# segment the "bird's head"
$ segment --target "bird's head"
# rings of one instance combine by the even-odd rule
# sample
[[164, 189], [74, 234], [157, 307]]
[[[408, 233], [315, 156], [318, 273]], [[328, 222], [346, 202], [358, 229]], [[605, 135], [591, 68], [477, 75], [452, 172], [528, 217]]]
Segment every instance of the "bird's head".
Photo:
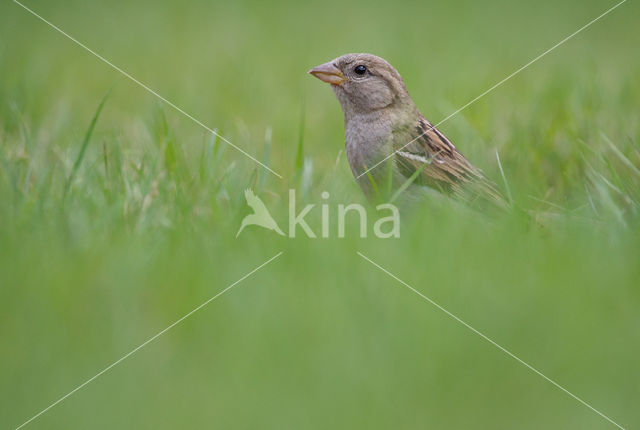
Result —
[[321, 80], [330, 84], [340, 102], [346, 116], [369, 113], [390, 107], [397, 107], [401, 109], [413, 109], [414, 106], [402, 78], [393, 66], [383, 59], [374, 55], [360, 53], [362, 54], [347, 54], [313, 68], [308, 72]]

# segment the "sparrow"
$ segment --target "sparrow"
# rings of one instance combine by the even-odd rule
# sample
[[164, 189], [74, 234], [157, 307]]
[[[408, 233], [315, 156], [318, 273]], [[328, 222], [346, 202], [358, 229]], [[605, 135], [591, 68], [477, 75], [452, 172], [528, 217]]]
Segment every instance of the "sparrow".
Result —
[[505, 207], [506, 202], [493, 182], [463, 156], [448, 138], [421, 114], [409, 94], [402, 78], [395, 68], [385, 60], [372, 54], [359, 53], [344, 55], [311, 69], [308, 73], [331, 85], [344, 113], [346, 154], [353, 175], [367, 197], [380, 198], [381, 190], [391, 190], [395, 196], [397, 192], [408, 192], [415, 196], [423, 196], [426, 188], [469, 202], [487, 201]]

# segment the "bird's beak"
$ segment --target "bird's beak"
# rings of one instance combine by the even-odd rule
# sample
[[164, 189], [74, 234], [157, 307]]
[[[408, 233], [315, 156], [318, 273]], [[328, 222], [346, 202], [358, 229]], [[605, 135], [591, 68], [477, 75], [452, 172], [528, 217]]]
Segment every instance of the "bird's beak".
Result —
[[308, 73], [327, 83], [334, 85], [340, 85], [346, 80], [344, 75], [341, 70], [336, 67], [332, 62], [327, 62], [311, 69]]

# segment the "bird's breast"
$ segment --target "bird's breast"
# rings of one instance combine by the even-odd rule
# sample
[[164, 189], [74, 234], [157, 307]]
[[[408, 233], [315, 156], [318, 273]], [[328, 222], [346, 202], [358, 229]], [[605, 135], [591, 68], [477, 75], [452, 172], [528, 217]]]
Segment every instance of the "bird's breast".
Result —
[[392, 131], [391, 123], [381, 118], [374, 120], [367, 118], [356, 117], [346, 122], [345, 129], [346, 151], [347, 157], [353, 173], [357, 176], [378, 163], [391, 153]]

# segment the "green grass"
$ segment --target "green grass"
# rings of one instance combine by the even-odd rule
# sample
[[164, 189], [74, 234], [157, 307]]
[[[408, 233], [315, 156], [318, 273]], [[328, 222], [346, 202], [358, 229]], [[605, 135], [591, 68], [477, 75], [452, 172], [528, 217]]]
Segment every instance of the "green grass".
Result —
[[[611, 424], [356, 255], [358, 250], [626, 428], [640, 426], [640, 331], [640, 64], [637, 2], [630, 1], [441, 126], [441, 130], [522, 209], [491, 217], [435, 197], [403, 214], [400, 239], [360, 239], [354, 215], [343, 240], [337, 237], [337, 203], [365, 202], [344, 158], [343, 116], [329, 88], [306, 74], [307, 69], [346, 52], [369, 51], [387, 58], [401, 71], [418, 106], [431, 121], [437, 122], [614, 4], [605, 1], [533, 2], [311, 2], [66, 2], [62, 5], [34, 0], [24, 3], [284, 176], [278, 179], [10, 1], [0, 7], [0, 427], [14, 428], [280, 251], [283, 255], [25, 427], [61, 428], [616, 428]], [[286, 232], [288, 189], [296, 188], [299, 209], [306, 203], [322, 204], [321, 192], [330, 192], [332, 239], [288, 238], [251, 226], [234, 238], [247, 209], [242, 191], [253, 187]], [[318, 206], [308, 218], [317, 235], [321, 234]], [[369, 207], [369, 235], [376, 211]]]

